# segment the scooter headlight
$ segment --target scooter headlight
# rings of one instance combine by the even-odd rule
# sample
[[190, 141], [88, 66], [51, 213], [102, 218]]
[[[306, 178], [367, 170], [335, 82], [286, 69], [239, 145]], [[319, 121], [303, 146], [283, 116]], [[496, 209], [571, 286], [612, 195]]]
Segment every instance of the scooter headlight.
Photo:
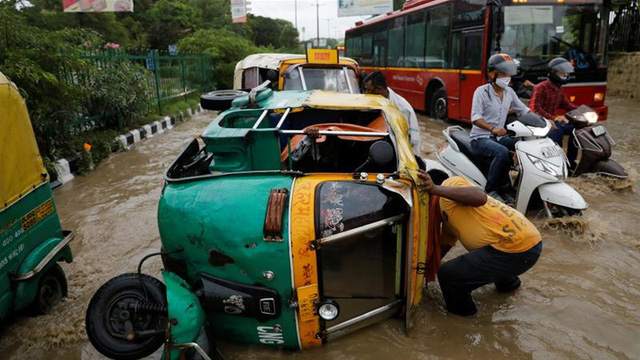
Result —
[[564, 169], [564, 167], [560, 174], [554, 169], [555, 166], [547, 161], [531, 155], [527, 154], [528, 158], [531, 162], [537, 169], [554, 177], [560, 180], [565, 180], [566, 176]]
[[596, 112], [586, 112], [585, 114], [584, 112], [584, 117], [585, 117], [589, 124], [593, 124], [597, 122], [598, 120], [598, 116]]
[[319, 316], [326, 321], [330, 321], [336, 319], [340, 312], [339, 306], [335, 301], [331, 300], [325, 300], [318, 305], [318, 309], [317, 311]]

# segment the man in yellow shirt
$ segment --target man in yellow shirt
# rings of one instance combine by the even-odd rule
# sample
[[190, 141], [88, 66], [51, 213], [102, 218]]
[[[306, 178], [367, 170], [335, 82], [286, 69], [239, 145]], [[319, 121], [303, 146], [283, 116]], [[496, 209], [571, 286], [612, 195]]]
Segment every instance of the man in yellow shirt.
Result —
[[442, 257], [454, 245], [456, 238], [467, 249], [467, 253], [444, 263], [438, 271], [437, 275], [448, 311], [463, 316], [473, 315], [478, 311], [471, 296], [472, 291], [486, 284], [494, 283], [499, 292], [515, 291], [520, 285], [519, 276], [528, 270], [538, 261], [542, 248], [541, 235], [534, 225], [516, 210], [486, 195], [483, 190], [461, 177], [455, 176], [446, 180], [440, 185], [435, 184], [427, 173], [420, 170], [419, 177], [425, 182], [419, 185], [422, 190], [427, 191], [430, 195], [439, 197], [439, 213], [442, 217]]

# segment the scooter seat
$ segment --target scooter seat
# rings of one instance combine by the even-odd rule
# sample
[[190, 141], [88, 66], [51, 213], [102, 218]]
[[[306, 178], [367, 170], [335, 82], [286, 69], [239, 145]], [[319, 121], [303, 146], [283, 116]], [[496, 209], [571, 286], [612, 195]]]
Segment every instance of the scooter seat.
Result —
[[487, 173], [492, 161], [492, 158], [483, 156], [479, 157], [474, 155], [471, 146], [471, 141], [469, 137], [469, 133], [466, 131], [455, 131], [450, 133], [451, 138], [453, 139], [460, 149], [462, 153], [466, 155], [483, 173]]

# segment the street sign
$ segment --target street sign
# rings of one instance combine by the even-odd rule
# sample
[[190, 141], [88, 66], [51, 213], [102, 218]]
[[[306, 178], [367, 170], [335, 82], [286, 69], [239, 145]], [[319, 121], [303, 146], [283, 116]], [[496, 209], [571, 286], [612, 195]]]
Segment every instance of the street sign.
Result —
[[232, 17], [232, 23], [246, 23], [247, 21], [246, 0], [230, 0], [230, 4]]

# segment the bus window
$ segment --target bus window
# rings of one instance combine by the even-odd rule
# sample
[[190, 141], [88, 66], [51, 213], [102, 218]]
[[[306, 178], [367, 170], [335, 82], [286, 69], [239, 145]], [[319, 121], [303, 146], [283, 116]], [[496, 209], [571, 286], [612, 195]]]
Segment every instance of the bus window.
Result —
[[353, 38], [348, 40], [346, 52], [347, 50], [347, 56], [351, 57], [355, 59], [359, 59], [361, 55], [362, 51], [362, 38], [359, 36]]
[[388, 45], [388, 57], [387, 66], [394, 67], [400, 67], [404, 66], [404, 30], [403, 17], [398, 17], [394, 22], [394, 27], [389, 30]]
[[374, 38], [374, 44], [373, 65], [375, 66], [382, 67], [386, 66], [385, 61], [387, 57], [387, 31], [385, 30], [380, 32], [375, 33]]
[[405, 56], [404, 65], [406, 67], [424, 67], [425, 32], [424, 11], [419, 11], [421, 12], [414, 13], [407, 16]]
[[449, 6], [443, 6], [429, 11], [427, 25], [427, 36], [428, 40], [426, 46], [425, 67], [430, 68], [448, 68], [448, 60], [447, 56], [450, 33], [450, 27], [449, 22], [451, 11]]
[[462, 69], [471, 69], [476, 70], [481, 69], [481, 64], [483, 43], [482, 41], [483, 37], [483, 33], [480, 31], [467, 34], [463, 34], [463, 44], [464, 58], [462, 64]]
[[372, 34], [368, 34], [363, 36], [362, 41], [362, 46], [361, 59], [363, 65], [371, 65], [372, 63], [373, 51], [373, 36]]
[[468, 27], [476, 26], [484, 24], [484, 17], [486, 6], [485, 2], [480, 2], [468, 0], [461, 1], [453, 1], [454, 11], [453, 22], [452, 24], [453, 28]]
[[457, 31], [452, 34], [451, 43], [450, 68], [455, 69], [459, 69], [460, 63], [460, 58], [461, 54], [460, 43], [461, 31]]

